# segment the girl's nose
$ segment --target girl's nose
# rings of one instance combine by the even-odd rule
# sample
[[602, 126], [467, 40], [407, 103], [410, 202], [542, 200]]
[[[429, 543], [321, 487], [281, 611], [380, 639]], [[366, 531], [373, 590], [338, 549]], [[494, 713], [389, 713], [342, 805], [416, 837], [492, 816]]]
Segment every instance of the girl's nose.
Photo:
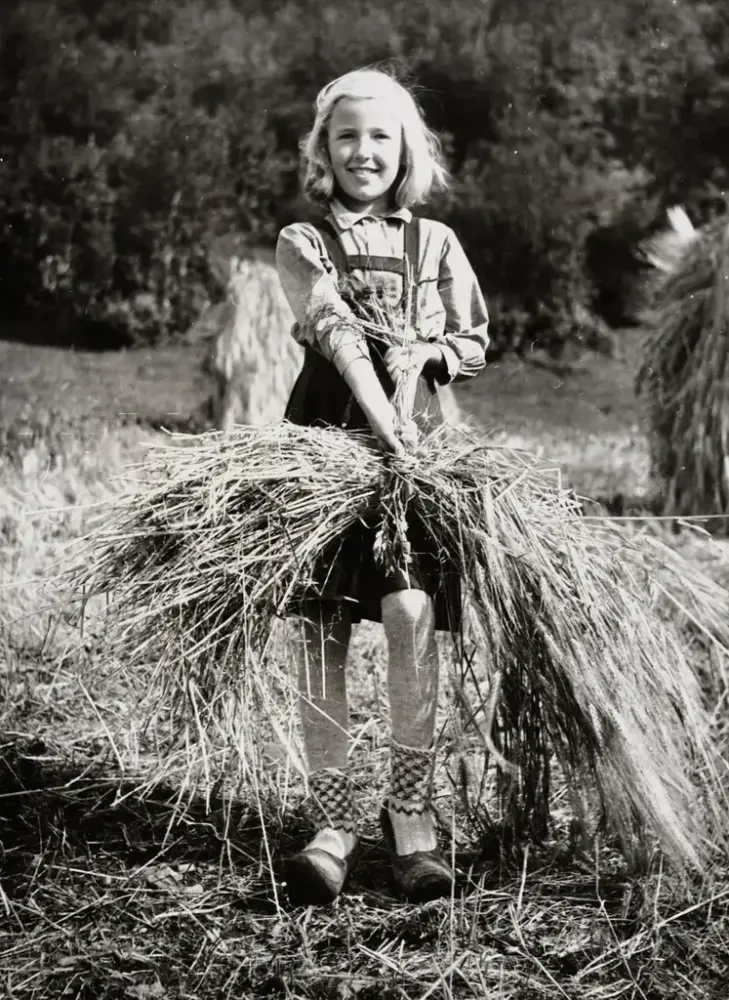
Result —
[[373, 144], [369, 137], [365, 136], [360, 136], [356, 142], [353, 157], [356, 160], [361, 160], [368, 159], [372, 153]]

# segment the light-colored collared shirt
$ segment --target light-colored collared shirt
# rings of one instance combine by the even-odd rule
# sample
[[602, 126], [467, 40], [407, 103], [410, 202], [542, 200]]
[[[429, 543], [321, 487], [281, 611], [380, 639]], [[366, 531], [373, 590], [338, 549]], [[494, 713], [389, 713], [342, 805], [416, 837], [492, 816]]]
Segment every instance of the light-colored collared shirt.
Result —
[[[417, 284], [414, 291], [417, 339], [436, 342], [442, 350], [448, 373], [445, 381], [459, 381], [472, 377], [483, 368], [488, 340], [488, 312], [476, 278], [458, 239], [449, 227], [433, 220], [421, 219]], [[284, 228], [279, 235], [276, 251], [276, 263], [281, 283], [296, 320], [293, 334], [299, 343], [310, 345], [335, 365], [342, 374], [357, 357], [370, 357], [361, 328], [351, 322], [353, 315], [337, 290], [337, 273], [318, 230], [310, 223], [297, 223]], [[402, 208], [380, 217], [348, 211], [334, 200], [328, 217], [338, 230], [344, 252], [349, 256], [404, 257], [404, 226], [413, 216], [408, 209]], [[355, 277], [384, 289], [388, 299], [398, 300], [404, 291], [402, 275], [371, 270], [361, 271], [355, 268], [352, 272]]]

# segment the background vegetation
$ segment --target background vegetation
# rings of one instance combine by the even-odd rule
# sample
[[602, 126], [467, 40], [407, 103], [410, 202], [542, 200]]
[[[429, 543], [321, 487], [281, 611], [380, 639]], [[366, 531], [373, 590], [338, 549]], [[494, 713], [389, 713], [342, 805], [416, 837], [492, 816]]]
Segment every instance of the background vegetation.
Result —
[[454, 0], [449, 5], [430, 0], [144, 0], [4, 0], [0, 25], [0, 310], [21, 319], [25, 337], [33, 320], [46, 339], [101, 347], [157, 342], [185, 330], [205, 299], [220, 293], [207, 249], [220, 234], [238, 232], [252, 245], [271, 244], [280, 226], [307, 211], [297, 196], [297, 140], [310, 123], [312, 100], [322, 83], [353, 66], [387, 60], [415, 83], [431, 123], [442, 133], [454, 178], [451, 196], [429, 210], [454, 225], [474, 262], [491, 304], [497, 349], [526, 350], [536, 343], [557, 353], [566, 341], [602, 342], [606, 322], [622, 326], [635, 314], [637, 265], [632, 249], [671, 202], [682, 202], [699, 222], [724, 206], [729, 126], [729, 12], [722, 0], [625, 0], [607, 5], [600, 0]]

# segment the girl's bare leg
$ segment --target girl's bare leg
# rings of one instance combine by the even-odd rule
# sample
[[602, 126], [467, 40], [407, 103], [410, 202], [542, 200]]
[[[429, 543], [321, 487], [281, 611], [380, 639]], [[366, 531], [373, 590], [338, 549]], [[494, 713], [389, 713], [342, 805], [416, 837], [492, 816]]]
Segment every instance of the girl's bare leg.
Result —
[[348, 607], [330, 602], [311, 603], [306, 606], [296, 643], [299, 701], [304, 743], [309, 771], [309, 786], [313, 801], [317, 833], [308, 847], [321, 848], [341, 859], [350, 853], [356, 841], [356, 814], [348, 772], [349, 724], [345, 664], [351, 633], [351, 624]]
[[432, 599], [421, 590], [406, 590], [387, 595], [382, 600], [382, 618], [388, 644], [388, 690], [392, 723], [391, 788], [387, 803], [398, 855], [406, 855], [418, 851], [431, 851], [437, 847], [436, 831], [430, 805], [434, 757], [434, 742], [439, 674], [439, 661], [435, 635], [435, 613]]

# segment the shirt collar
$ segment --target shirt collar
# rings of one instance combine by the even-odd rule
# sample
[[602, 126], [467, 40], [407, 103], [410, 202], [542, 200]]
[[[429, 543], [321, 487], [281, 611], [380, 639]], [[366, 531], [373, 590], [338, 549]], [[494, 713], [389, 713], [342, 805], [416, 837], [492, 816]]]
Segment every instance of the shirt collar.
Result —
[[406, 207], [395, 209], [382, 215], [375, 216], [366, 212], [359, 212], [348, 210], [337, 200], [333, 200], [330, 206], [330, 215], [336, 223], [340, 230], [347, 230], [363, 219], [398, 219], [408, 223], [412, 218], [412, 212]]

